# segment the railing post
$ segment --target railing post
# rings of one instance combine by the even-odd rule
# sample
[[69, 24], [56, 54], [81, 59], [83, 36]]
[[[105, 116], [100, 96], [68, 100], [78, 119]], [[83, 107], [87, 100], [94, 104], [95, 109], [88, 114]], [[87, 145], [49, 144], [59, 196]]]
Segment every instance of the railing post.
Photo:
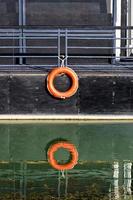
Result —
[[[114, 23], [115, 28], [116, 26], [121, 27], [121, 0], [114, 0], [113, 5], [113, 11], [114, 19], [113, 17]], [[115, 60], [118, 61], [120, 60], [121, 48], [121, 29], [116, 29], [115, 32], [115, 40], [114, 45], [115, 51], [114, 49], [115, 56]]]
[[[133, 28], [133, 0], [131, 0], [131, 25]], [[132, 37], [131, 42], [131, 46], [133, 49], [133, 29], [131, 29], [131, 39]], [[131, 53], [133, 53], [133, 50], [131, 50]]]
[[[24, 26], [26, 25], [26, 0], [19, 0], [19, 26]], [[20, 32], [19, 47], [19, 53], [26, 53], [26, 39], [24, 37], [23, 29], [22, 27], [20, 28]], [[23, 64], [24, 58], [22, 57], [20, 57], [20, 64]]]
[[58, 68], [60, 65], [60, 58], [61, 54], [60, 56], [61, 52], [60, 47], [61, 43], [60, 39], [61, 40], [60, 36], [61, 37], [60, 29], [58, 29]]
[[[22, 0], [23, 2], [23, 26], [27, 25], [26, 24], [26, 0]], [[23, 31], [23, 53], [26, 53], [26, 39], [24, 33], [24, 29]]]
[[[127, 0], [127, 26], [133, 26], [133, 0]], [[127, 31], [127, 35], [129, 39], [127, 41], [127, 47], [129, 48], [133, 48], [133, 38], [132, 40], [133, 36], [133, 30], [132, 29], [128, 29]], [[133, 52], [133, 50], [132, 49], [128, 49], [127, 54], [127, 56], [130, 56]]]
[[68, 37], [67, 28], [65, 31], [65, 52], [66, 62], [65, 64], [67, 67], [68, 63], [67, 61], [68, 57]]
[[128, 50], [127, 42], [128, 38], [127, 40], [128, 35], [127, 32], [128, 34], [127, 24], [127, 20], [128, 14], [127, 16], [128, 10], [128, 6], [127, 8], [128, 2], [128, 0], [122, 0], [121, 5], [121, 28], [122, 26], [121, 35], [121, 56], [124, 58], [126, 58]]
[[[19, 26], [22, 26], [23, 22], [23, 18], [22, 5], [22, 0], [18, 0], [18, 5], [19, 9], [18, 14], [19, 12]], [[23, 51], [23, 46], [22, 48], [23, 45], [22, 34], [23, 36], [22, 32], [22, 28], [18, 29], [20, 30], [20, 34], [19, 37], [20, 35], [19, 40], [19, 53], [22, 53]], [[23, 64], [23, 61], [21, 57], [19, 57], [19, 64]]]

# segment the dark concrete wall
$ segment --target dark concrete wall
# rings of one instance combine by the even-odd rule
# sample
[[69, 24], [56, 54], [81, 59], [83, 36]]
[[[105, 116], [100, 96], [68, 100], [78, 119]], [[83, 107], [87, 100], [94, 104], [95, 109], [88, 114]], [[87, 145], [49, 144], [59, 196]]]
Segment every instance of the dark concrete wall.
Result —
[[[104, 73], [100, 72], [94, 73], [85, 72], [87, 73], [78, 73], [79, 79], [79, 89], [77, 93], [72, 97], [68, 99], [64, 100], [56, 99], [49, 94], [46, 87], [46, 80], [47, 74], [21, 74], [17, 75], [17, 74], [8, 75], [0, 74], [0, 114], [133, 114], [133, 73], [128, 74], [117, 72], [113, 74], [108, 72]], [[68, 88], [70, 84], [69, 80], [65, 76], [61, 76], [56, 81], [56, 87], [61, 90], [64, 90]]]
[[7, 25], [11, 26], [14, 25], [18, 25], [19, 21], [18, 14], [18, 0], [0, 0], [0, 26], [2, 25], [6, 26]]
[[29, 0], [27, 3], [27, 10], [26, 8], [27, 14], [27, 24], [30, 25], [37, 25], [58, 26], [76, 26], [76, 25], [80, 26], [86, 25], [84, 26], [91, 25], [109, 25], [110, 21], [110, 20], [107, 14], [106, 3], [106, 1], [102, 0], [103, 1], [96, 0], [92, 1], [92, 0], [77, 1], [77, 0], [72, 1], [68, 0], [64, 1], [43, 1], [41, 0], [37, 1], [33, 0]]
[[[49, 0], [51, 1], [45, 0], [26, 0], [26, 24], [29, 25], [36, 25], [57, 26], [77, 26], [99, 25], [110, 25], [111, 21], [110, 22], [110, 17], [107, 13], [107, 9], [106, 0], [75, 0], [71, 1], [69, 0], [61, 1]], [[18, 0], [0, 0], [0, 25], [17, 25], [19, 24], [18, 5]]]

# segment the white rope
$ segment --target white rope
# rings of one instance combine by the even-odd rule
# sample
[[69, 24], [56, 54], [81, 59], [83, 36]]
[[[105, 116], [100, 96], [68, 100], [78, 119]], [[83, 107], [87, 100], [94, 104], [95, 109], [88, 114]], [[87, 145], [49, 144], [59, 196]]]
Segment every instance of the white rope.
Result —
[[[65, 60], [68, 58], [66, 57], [64, 55], [60, 57], [57, 58], [61, 61], [61, 66], [59, 67], [64, 67], [65, 65]], [[62, 58], [61, 59], [61, 57], [62, 57]]]

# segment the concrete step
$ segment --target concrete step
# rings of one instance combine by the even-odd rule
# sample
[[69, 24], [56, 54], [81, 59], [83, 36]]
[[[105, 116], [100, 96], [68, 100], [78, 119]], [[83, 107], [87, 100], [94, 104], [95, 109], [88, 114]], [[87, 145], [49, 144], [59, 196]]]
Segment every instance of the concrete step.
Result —
[[[46, 1], [38, 0], [39, 1], [31, 0], [27, 2], [26, 3], [26, 16], [27, 24], [34, 25], [66, 25], [89, 25], [87, 21], [92, 21], [92, 24], [97, 24], [96, 20], [95, 22], [93, 18], [94, 17], [89, 18], [89, 15], [91, 15], [103, 13], [107, 13], [107, 9], [106, 0], [86, 0], [82, 1], [78, 0], [70, 1], [69, 0], [65, 1], [58, 1], [54, 2], [53, 0], [52, 1], [44, 0]], [[19, 23], [19, 13], [18, 15], [19, 9], [18, 0], [0, 0], [0, 25], [18, 25]], [[100, 18], [98, 18], [98, 21], [100, 21]]]
[[50, 26], [57, 27], [66, 27], [85, 26], [111, 26], [112, 24], [112, 19], [110, 14], [104, 13], [100, 13], [98, 14], [86, 12], [87, 13], [81, 12], [77, 13], [75, 12], [63, 14], [62, 13], [50, 15], [49, 13], [49, 15], [44, 12], [45, 13], [38, 12], [34, 14], [33, 14], [29, 12], [27, 15], [27, 25], [36, 25], [45, 26], [43, 25], [50, 27]]

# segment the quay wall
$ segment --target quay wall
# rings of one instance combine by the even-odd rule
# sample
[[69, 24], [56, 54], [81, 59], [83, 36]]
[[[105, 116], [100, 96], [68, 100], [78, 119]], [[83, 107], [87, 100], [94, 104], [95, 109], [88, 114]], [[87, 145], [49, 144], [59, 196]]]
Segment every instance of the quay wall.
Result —
[[[122, 71], [112, 72], [107, 71], [105, 72], [93, 72], [77, 72], [79, 79], [79, 88], [76, 94], [70, 98], [63, 100], [57, 99], [50, 95], [47, 89], [47, 76], [49, 72], [41, 73], [34, 72], [30, 73], [22, 72], [15, 73], [11, 72], [0, 73], [0, 115], [20, 114], [41, 115], [53, 114], [54, 115], [58, 114], [61, 115], [77, 115], [79, 114], [84, 115], [88, 114], [119, 115], [133, 115], [133, 74], [127, 71], [123, 72]], [[69, 88], [70, 84], [70, 80], [64, 76], [56, 78], [55, 85], [59, 90], [65, 90]]]

